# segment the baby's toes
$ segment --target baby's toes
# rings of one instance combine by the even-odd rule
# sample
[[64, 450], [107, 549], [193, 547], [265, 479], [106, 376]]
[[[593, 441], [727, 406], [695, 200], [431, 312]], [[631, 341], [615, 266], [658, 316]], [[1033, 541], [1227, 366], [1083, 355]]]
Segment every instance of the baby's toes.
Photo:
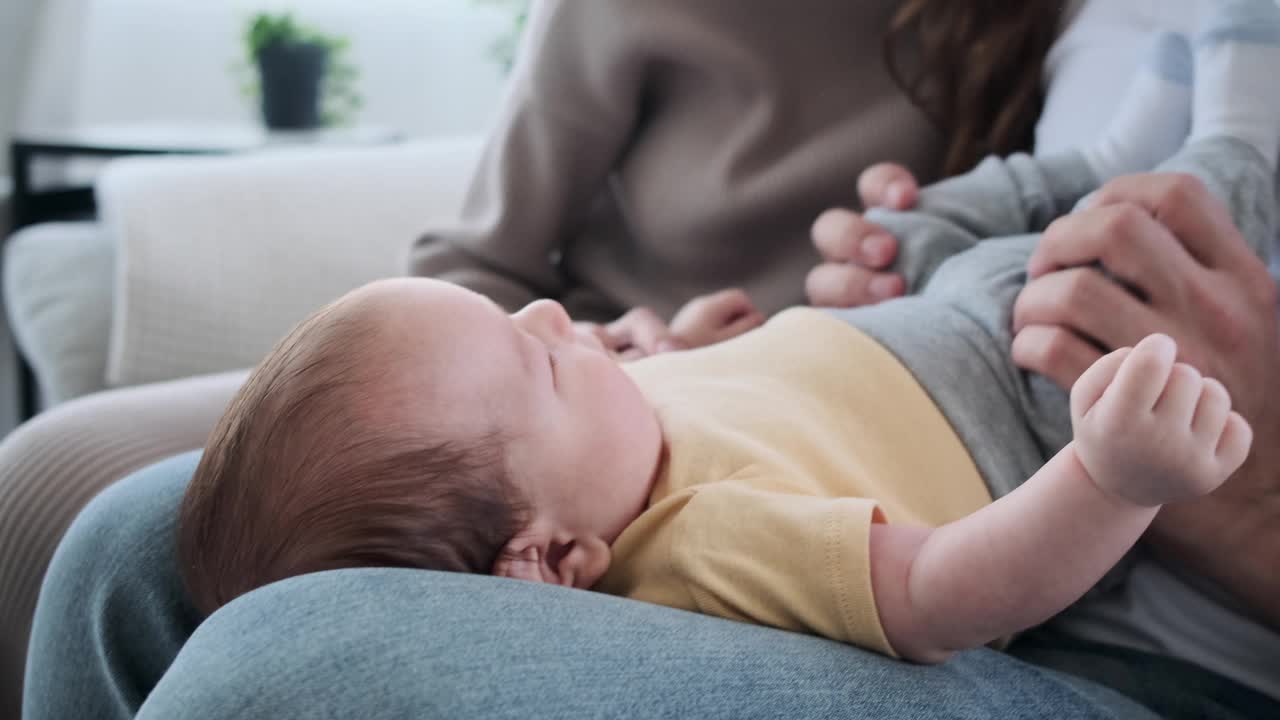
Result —
[[1210, 443], [1208, 447], [1216, 447], [1231, 412], [1232, 404], [1230, 396], [1224, 385], [1216, 379], [1206, 378], [1199, 385], [1191, 426], [1193, 433], [1200, 441]]
[[1205, 390], [1205, 380], [1198, 370], [1186, 363], [1177, 363], [1173, 367], [1163, 391], [1155, 407], [1155, 414], [1163, 420], [1184, 428], [1191, 428], [1198, 404]]

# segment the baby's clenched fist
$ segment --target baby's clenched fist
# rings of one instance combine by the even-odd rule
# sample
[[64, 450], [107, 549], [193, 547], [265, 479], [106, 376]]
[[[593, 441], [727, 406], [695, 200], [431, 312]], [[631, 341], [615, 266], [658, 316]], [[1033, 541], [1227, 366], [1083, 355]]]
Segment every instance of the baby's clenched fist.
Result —
[[1224, 482], [1246, 460], [1253, 435], [1248, 423], [1231, 408], [1231, 398], [1221, 382], [1203, 377], [1194, 367], [1176, 362], [1177, 344], [1165, 335], [1150, 335], [1133, 348], [1120, 349], [1098, 360], [1081, 376], [1072, 389], [1071, 407], [1076, 453], [1095, 483], [1108, 492], [1142, 506], [1154, 506], [1207, 494]]

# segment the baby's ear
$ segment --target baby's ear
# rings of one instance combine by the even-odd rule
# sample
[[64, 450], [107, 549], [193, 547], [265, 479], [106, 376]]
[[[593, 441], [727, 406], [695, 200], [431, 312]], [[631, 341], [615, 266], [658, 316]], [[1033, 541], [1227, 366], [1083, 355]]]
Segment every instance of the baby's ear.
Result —
[[611, 550], [609, 545], [600, 538], [593, 536], [583, 536], [560, 545], [553, 545], [547, 563], [551, 568], [553, 579], [547, 580], [564, 586], [582, 589], [589, 589], [597, 583], [607, 570], [611, 562]]
[[527, 537], [517, 536], [509, 541], [503, 548], [492, 570], [492, 575], [535, 582], [552, 582], [547, 579], [544, 567], [545, 552], [535, 541]]

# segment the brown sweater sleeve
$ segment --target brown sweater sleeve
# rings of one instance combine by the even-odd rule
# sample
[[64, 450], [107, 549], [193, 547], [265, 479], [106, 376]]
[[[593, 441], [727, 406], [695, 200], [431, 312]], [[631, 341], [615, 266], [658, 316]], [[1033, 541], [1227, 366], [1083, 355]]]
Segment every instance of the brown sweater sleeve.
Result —
[[455, 282], [483, 294], [512, 311], [538, 297], [562, 295], [566, 290], [557, 262], [563, 242], [574, 233], [603, 189], [636, 123], [644, 61], [627, 40], [626, 3], [571, 0], [546, 0], [534, 4], [525, 41], [504, 105], [470, 185], [459, 227], [429, 231], [416, 242], [411, 255], [411, 273]]

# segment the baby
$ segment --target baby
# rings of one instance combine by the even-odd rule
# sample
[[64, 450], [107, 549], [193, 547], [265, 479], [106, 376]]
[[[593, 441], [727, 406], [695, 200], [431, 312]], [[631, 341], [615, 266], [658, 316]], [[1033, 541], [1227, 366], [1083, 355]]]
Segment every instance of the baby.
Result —
[[[261, 585], [304, 573], [362, 565], [481, 573], [597, 590], [720, 616], [810, 632], [919, 662], [934, 662], [1038, 624], [1081, 596], [1137, 541], [1162, 504], [1211, 492], [1245, 460], [1252, 436], [1221, 384], [1176, 361], [1175, 343], [1161, 335], [1103, 357], [1065, 394], [1010, 363], [1009, 316], [1035, 236], [990, 240], [923, 270], [921, 295], [876, 307], [833, 313], [804, 308], [785, 311], [759, 329], [721, 343], [620, 365], [552, 301], [537, 301], [512, 315], [468, 290], [426, 279], [387, 280], [356, 290], [300, 324], [259, 366], [219, 422], [183, 503], [179, 533], [180, 564], [193, 601], [206, 614]], [[1273, 235], [1275, 146], [1280, 137], [1277, 90], [1258, 96], [1274, 112], [1202, 113], [1201, 97], [1223, 92], [1227, 78], [1280, 66], [1280, 32], [1274, 12], [1258, 14], [1259, 3], [1237, 3], [1206, 25], [1193, 60], [1185, 41], [1161, 41], [1147, 82], [1168, 85], [1160, 118], [1178, 105], [1179, 65], [1195, 66], [1194, 113], [1188, 76], [1181, 87], [1192, 141], [1164, 166], [1193, 172], [1227, 201], [1239, 227], [1261, 252]], [[997, 171], [1023, 183], [1000, 233], [1036, 230], [1107, 178], [1104, 147], [1063, 159], [991, 161], [966, 178], [939, 186], [924, 210], [885, 218], [899, 237], [964, 238], [967, 231], [941, 202], [949, 191], [962, 198]], [[691, 307], [682, 320], [692, 337], [714, 335], [722, 320], [711, 302]]]

